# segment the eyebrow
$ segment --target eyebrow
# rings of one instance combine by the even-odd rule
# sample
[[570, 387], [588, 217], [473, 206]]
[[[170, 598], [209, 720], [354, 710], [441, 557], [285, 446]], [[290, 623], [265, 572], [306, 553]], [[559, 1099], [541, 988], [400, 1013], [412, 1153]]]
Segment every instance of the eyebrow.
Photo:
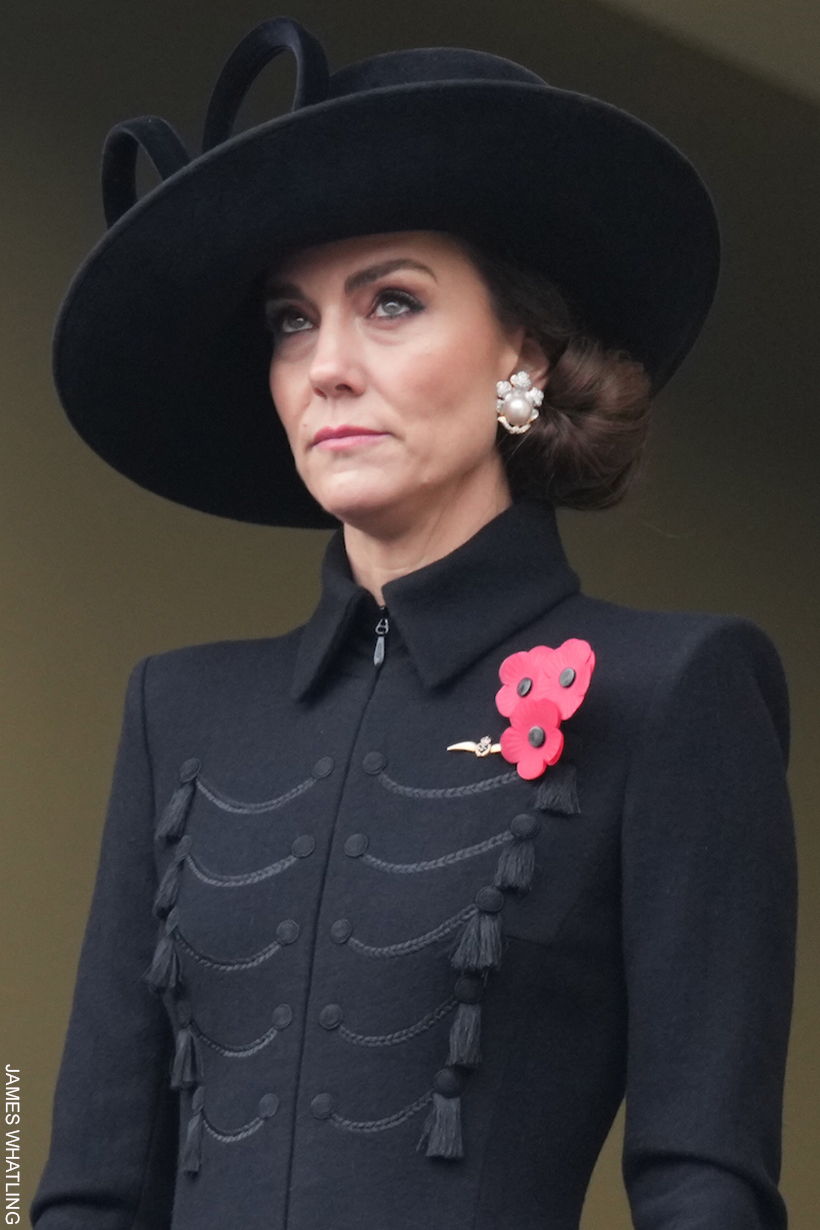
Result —
[[345, 282], [344, 289], [346, 294], [378, 280], [401, 268], [409, 268], [425, 272], [436, 281], [435, 273], [426, 265], [410, 258], [397, 258], [371, 266], [349, 276]]
[[[345, 280], [344, 287], [345, 294], [349, 294], [362, 287], [378, 280], [401, 268], [409, 268], [425, 272], [435, 281], [437, 280], [433, 271], [426, 265], [411, 258], [397, 258], [367, 267], [351, 275]], [[306, 298], [296, 283], [286, 282], [273, 282], [266, 289], [267, 299], [288, 298]]]

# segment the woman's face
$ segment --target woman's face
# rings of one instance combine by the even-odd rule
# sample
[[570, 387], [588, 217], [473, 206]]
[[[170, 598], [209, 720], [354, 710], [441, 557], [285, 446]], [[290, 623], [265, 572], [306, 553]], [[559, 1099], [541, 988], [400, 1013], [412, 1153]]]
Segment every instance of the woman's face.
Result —
[[493, 313], [483, 279], [455, 240], [435, 232], [403, 232], [352, 238], [303, 250], [275, 269], [268, 280], [266, 310], [274, 339], [270, 376], [270, 391], [290, 442], [298, 472], [319, 505], [343, 521], [355, 526], [398, 525], [434, 504], [455, 500], [466, 487], [503, 488], [510, 498], [496, 446], [496, 383], [521, 367], [523, 335], [506, 336]]

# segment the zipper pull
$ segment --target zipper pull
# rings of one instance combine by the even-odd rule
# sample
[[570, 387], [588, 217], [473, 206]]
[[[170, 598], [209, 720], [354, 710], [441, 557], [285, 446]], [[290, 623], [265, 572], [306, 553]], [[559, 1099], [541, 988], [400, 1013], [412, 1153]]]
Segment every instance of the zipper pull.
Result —
[[[385, 614], [379, 620], [375, 628], [377, 638], [373, 658], [374, 665], [378, 667], [383, 663], [385, 655], [385, 637], [389, 628], [389, 620]], [[386, 608], [382, 606], [380, 608], [383, 612]]]

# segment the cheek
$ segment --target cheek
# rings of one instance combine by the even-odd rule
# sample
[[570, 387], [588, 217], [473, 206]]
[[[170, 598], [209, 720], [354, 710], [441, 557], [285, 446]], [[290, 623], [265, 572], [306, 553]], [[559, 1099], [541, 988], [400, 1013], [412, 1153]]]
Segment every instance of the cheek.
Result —
[[419, 428], [435, 425], [438, 436], [474, 432], [476, 446], [480, 448], [495, 440], [496, 430], [495, 404], [498, 361], [498, 340], [476, 321], [476, 328], [465, 326], [455, 330], [439, 330], [435, 339], [402, 357], [400, 370], [393, 373], [392, 387], [386, 386], [385, 391], [397, 405], [400, 401], [410, 429], [414, 424]]

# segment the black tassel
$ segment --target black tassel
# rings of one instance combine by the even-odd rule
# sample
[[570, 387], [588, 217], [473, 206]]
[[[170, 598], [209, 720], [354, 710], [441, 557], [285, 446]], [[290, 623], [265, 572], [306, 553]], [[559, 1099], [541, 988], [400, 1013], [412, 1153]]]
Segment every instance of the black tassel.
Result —
[[169, 914], [166, 920], [164, 931], [161, 935], [156, 946], [152, 962], [144, 977], [149, 986], [156, 992], [163, 992], [169, 989], [176, 988], [180, 980], [180, 967], [179, 958], [173, 935], [178, 920], [175, 908]]
[[196, 786], [192, 780], [181, 784], [174, 791], [165, 809], [157, 827], [156, 837], [171, 841], [178, 839], [184, 828], [188, 810]]
[[426, 1142], [426, 1156], [455, 1159], [463, 1157], [463, 1147], [461, 1127], [461, 1100], [459, 1096], [444, 1096], [434, 1091], [433, 1098], [433, 1105], [424, 1125], [418, 1147], [419, 1149]]
[[455, 969], [475, 971], [483, 971], [499, 966], [502, 954], [500, 918], [498, 912], [489, 912], [479, 908], [468, 920], [451, 957], [451, 963]]
[[577, 790], [577, 772], [575, 764], [560, 761], [546, 770], [546, 779], [537, 786], [534, 805], [537, 809], [563, 815], [574, 815], [580, 812]]
[[182, 865], [190, 850], [191, 844], [190, 836], [186, 835], [182, 837], [174, 852], [173, 857], [162, 878], [155, 899], [153, 909], [154, 915], [159, 918], [164, 918], [176, 903], [182, 871]]
[[176, 1089], [190, 1088], [199, 1082], [201, 1071], [201, 1065], [198, 1049], [198, 1043], [189, 1024], [178, 1030], [176, 1037], [176, 1047], [171, 1076], [171, 1088]]
[[463, 1002], [459, 1004], [449, 1037], [449, 1052], [447, 1061], [448, 1065], [472, 1068], [478, 1067], [481, 1062], [480, 1041], [481, 1007], [480, 1003], [467, 1003]]
[[177, 840], [183, 832], [189, 807], [196, 788], [196, 779], [201, 766], [197, 758], [184, 761], [179, 772], [180, 784], [174, 791], [161, 817], [156, 830], [156, 840], [163, 839], [170, 842]]
[[494, 880], [495, 885], [501, 889], [511, 889], [524, 892], [531, 888], [535, 870], [535, 850], [533, 841], [529, 839], [516, 839], [504, 846], [501, 853]]
[[522, 813], [514, 817], [510, 825], [511, 842], [502, 849], [494, 881], [496, 888], [528, 891], [531, 887], [535, 871], [535, 851], [534, 840], [540, 829], [541, 823], [537, 817], [528, 813]]
[[193, 1174], [198, 1173], [201, 1163], [201, 1148], [203, 1123], [204, 1088], [201, 1084], [196, 1088], [192, 1097], [191, 1107], [193, 1112], [188, 1122], [181, 1158], [181, 1167], [184, 1172]]

